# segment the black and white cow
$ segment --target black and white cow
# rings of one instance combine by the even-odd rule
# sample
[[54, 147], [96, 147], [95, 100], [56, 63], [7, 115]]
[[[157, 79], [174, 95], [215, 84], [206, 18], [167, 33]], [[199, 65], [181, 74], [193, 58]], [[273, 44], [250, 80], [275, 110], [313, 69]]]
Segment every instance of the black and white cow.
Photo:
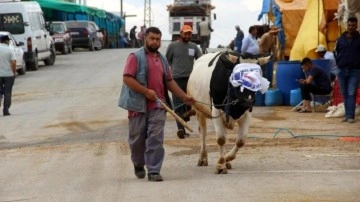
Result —
[[[207, 133], [206, 118], [212, 119], [217, 137], [217, 142], [219, 146], [220, 154], [216, 167], [216, 174], [227, 174], [227, 169], [231, 169], [230, 161], [235, 159], [237, 151], [245, 144], [245, 140], [249, 127], [252, 114], [252, 108], [255, 101], [255, 92], [245, 89], [241, 92], [230, 85], [229, 84], [229, 77], [235, 65], [239, 63], [239, 57], [226, 52], [224, 53], [210, 53], [204, 55], [195, 61], [193, 69], [188, 82], [187, 91], [196, 101], [192, 108], [196, 112], [201, 138], [201, 144], [200, 157], [198, 161], [198, 166], [207, 166], [208, 162], [206, 146], [206, 137]], [[226, 142], [226, 129], [233, 129], [236, 122], [239, 126], [235, 144], [230, 151], [226, 152], [224, 146]], [[255, 59], [250, 62], [263, 64], [268, 62], [270, 57]], [[248, 63], [251, 61], [245, 61]]]

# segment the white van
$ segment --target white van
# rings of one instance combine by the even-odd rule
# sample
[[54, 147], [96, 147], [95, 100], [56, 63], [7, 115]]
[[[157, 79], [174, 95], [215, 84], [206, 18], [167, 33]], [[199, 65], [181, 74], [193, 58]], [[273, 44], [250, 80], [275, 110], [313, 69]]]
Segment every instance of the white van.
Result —
[[26, 65], [26, 70], [38, 70], [38, 61], [44, 61], [45, 65], [53, 65], [55, 62], [55, 58], [56, 56], [52, 38], [46, 28], [42, 10], [37, 2], [6, 2], [2, 3], [0, 0], [0, 31], [8, 31], [13, 35], [17, 42], [23, 42], [24, 58]]

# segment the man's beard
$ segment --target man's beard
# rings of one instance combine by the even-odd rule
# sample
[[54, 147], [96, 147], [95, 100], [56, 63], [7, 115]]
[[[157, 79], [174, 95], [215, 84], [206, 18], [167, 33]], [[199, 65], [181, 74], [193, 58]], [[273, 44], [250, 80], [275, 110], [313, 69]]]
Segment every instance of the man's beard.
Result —
[[181, 37], [182, 42], [187, 43], [190, 41], [190, 38], [185, 37]]
[[159, 48], [160, 47], [150, 46], [147, 44], [146, 43], [146, 47], [148, 51], [153, 53], [157, 52], [157, 51]]

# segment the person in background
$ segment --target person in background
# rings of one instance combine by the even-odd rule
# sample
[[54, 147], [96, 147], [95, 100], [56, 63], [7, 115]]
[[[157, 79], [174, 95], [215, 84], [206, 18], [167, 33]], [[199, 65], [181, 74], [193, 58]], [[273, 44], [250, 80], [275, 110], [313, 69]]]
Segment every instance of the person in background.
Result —
[[336, 61], [333, 53], [327, 50], [325, 46], [321, 44], [319, 44], [315, 51], [321, 59], [328, 59], [330, 63], [330, 71], [331, 81], [334, 81], [339, 71], [337, 65], [336, 66]]
[[16, 61], [15, 54], [12, 49], [9, 48], [9, 43], [10, 39], [8, 35], [3, 35], [1, 36], [0, 37], [0, 105], [1, 107], [2, 97], [4, 97], [3, 112], [3, 116], [7, 116], [11, 115], [9, 111], [10, 105], [11, 107], [12, 89], [14, 84], [16, 72]]
[[257, 30], [255, 26], [251, 26], [250, 28], [249, 26], [249, 35], [248, 35], [243, 39], [242, 43], [241, 54], [246, 58], [257, 58], [259, 54], [260, 49], [259, 48], [259, 44], [256, 38], [257, 34]]
[[242, 30], [241, 30], [239, 25], [236, 25], [235, 28], [237, 32], [234, 42], [235, 43], [234, 45], [234, 49], [237, 53], [241, 54], [242, 42], [244, 38], [244, 34]]
[[313, 66], [311, 59], [306, 57], [301, 62], [302, 69], [306, 76], [306, 79], [301, 79], [299, 80], [302, 98], [303, 100], [303, 104], [302, 108], [301, 108], [297, 111], [301, 113], [311, 112], [311, 108], [310, 103], [311, 98], [310, 93], [313, 93], [319, 95], [324, 95], [329, 94], [332, 90], [330, 78], [329, 79], [328, 75], [323, 69]]
[[[259, 52], [260, 56], [267, 56], [271, 55], [275, 57], [272, 58], [276, 61], [278, 60], [277, 57], [277, 35], [280, 30], [277, 26], [273, 25], [274, 26], [271, 26], [269, 30], [261, 36], [259, 43]], [[272, 86], [272, 82], [270, 78], [272, 78], [272, 75], [267, 75], [273, 73], [268, 71], [267, 72], [268, 64], [263, 64], [265, 65], [261, 65], [262, 73], [263, 73], [263, 77], [268, 78], [270, 81], [270, 86]], [[272, 64], [274, 63], [269, 63]]]
[[211, 26], [210, 22], [206, 22], [205, 20], [207, 19], [204, 17], [202, 17], [202, 21], [198, 24], [198, 28], [197, 28], [200, 38], [201, 42], [200, 46], [203, 54], [207, 53], [207, 49], [209, 46], [211, 36], [211, 32], [213, 32], [214, 31]]
[[143, 46], [144, 44], [144, 37], [146, 29], [146, 28], [145, 24], [144, 26], [141, 26], [140, 31], [139, 33], [138, 31], [138, 35], [137, 35], [140, 46]]
[[[186, 93], [186, 89], [189, 77], [192, 72], [194, 61], [203, 55], [200, 50], [195, 43], [190, 42], [192, 34], [192, 28], [188, 25], [184, 25], [180, 32], [180, 36], [179, 40], [174, 42], [170, 43], [166, 51], [166, 57], [170, 64], [173, 78], [180, 88]], [[180, 117], [186, 121], [189, 121], [189, 118], [184, 118], [183, 114], [189, 110], [190, 110], [190, 107], [184, 104], [180, 98], [174, 95], [173, 96], [173, 101], [176, 114]], [[177, 121], [176, 123], [178, 128], [177, 135], [180, 139], [184, 139], [187, 134], [183, 125]]]
[[340, 90], [344, 100], [345, 112], [345, 117], [342, 122], [354, 123], [355, 121], [356, 98], [357, 90], [359, 86], [360, 80], [360, 35], [357, 30], [357, 26], [358, 20], [356, 17], [350, 17], [347, 21], [347, 29], [337, 40], [335, 48], [335, 53], [336, 63], [338, 67], [339, 71], [337, 77], [339, 84]]
[[133, 27], [130, 31], [130, 36], [131, 44], [132, 44], [131, 46], [132, 48], [139, 47], [138, 41], [136, 35], [136, 30], [137, 26], [133, 26]]
[[259, 42], [259, 51], [260, 55], [265, 56], [267, 56], [271, 54], [276, 57], [277, 55], [276, 44], [277, 46], [277, 35], [280, 30], [277, 26], [274, 25], [270, 27], [269, 31], [262, 35]]
[[146, 30], [145, 37], [145, 45], [135, 52], [130, 54], [127, 59], [123, 75], [123, 81], [124, 83], [122, 87], [118, 105], [128, 111], [129, 126], [129, 135], [128, 142], [130, 146], [131, 154], [131, 159], [134, 166], [135, 175], [140, 179], [144, 178], [146, 174], [144, 166], [147, 168], [149, 181], [162, 181], [163, 179], [160, 173], [164, 157], [164, 149], [163, 145], [164, 139], [164, 128], [166, 116], [166, 111], [159, 103], [158, 99], [164, 101], [170, 106], [171, 102], [168, 95], [168, 89], [173, 94], [180, 98], [184, 102], [189, 105], [194, 104], [194, 99], [181, 90], [172, 77], [171, 71], [166, 59], [158, 50], [161, 45], [161, 31], [156, 27], [150, 27]]
[[120, 32], [119, 47], [122, 48], [126, 48], [131, 47], [131, 46], [130, 42], [128, 38], [128, 34], [127, 32], [123, 34], [121, 33]]

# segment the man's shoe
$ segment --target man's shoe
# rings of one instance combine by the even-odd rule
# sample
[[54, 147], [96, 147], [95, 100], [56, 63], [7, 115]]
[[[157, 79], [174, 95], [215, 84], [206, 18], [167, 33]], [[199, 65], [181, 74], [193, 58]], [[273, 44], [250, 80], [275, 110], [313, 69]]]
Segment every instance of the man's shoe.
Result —
[[355, 120], [352, 118], [348, 118], [347, 121], [349, 123], [355, 123]]
[[185, 137], [185, 133], [184, 129], [180, 129], [177, 131], [177, 135], [179, 139], [184, 139]]
[[3, 112], [3, 115], [5, 116], [9, 116], [12, 115], [8, 112]]
[[163, 181], [163, 180], [162, 176], [158, 173], [148, 173], [148, 181], [155, 181], [153, 182], [158, 181]]
[[135, 175], [140, 179], [145, 178], [146, 174], [144, 167], [140, 167], [134, 166]]

